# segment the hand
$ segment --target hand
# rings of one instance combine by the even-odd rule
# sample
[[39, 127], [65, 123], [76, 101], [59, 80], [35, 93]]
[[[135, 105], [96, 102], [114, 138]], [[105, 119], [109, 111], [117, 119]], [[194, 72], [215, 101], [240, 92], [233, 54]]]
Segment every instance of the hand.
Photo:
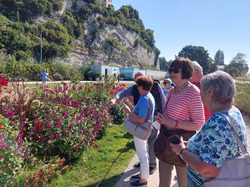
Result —
[[155, 120], [159, 123], [165, 125], [170, 128], [175, 128], [175, 121], [167, 117], [162, 114], [158, 113], [158, 114], [159, 115], [155, 116]]
[[183, 138], [181, 135], [180, 139], [180, 143], [178, 144], [174, 144], [170, 143], [170, 146], [172, 147], [173, 153], [174, 151], [176, 155], [179, 155], [181, 151], [181, 150], [186, 148], [185, 144], [183, 140]]
[[130, 112], [131, 114], [131, 111], [129, 107], [128, 106], [124, 106], [125, 113], [129, 114]]
[[117, 99], [115, 98], [113, 98], [109, 103], [109, 104], [111, 107], [116, 103]]

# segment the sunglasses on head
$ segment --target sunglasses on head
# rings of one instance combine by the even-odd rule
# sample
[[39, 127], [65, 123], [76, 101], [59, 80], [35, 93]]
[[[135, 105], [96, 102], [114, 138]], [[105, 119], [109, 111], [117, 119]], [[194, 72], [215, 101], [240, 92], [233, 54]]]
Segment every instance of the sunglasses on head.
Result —
[[173, 73], [178, 73], [183, 69], [175, 67], [174, 68], [170, 68], [168, 71], [170, 75], [173, 71]]

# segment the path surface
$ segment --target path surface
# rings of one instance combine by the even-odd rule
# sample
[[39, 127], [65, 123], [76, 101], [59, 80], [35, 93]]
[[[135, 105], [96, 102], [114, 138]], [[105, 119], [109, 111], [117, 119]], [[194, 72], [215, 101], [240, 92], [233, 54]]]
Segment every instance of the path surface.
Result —
[[[139, 161], [137, 155], [135, 155], [132, 159], [130, 163], [126, 169], [124, 173], [118, 182], [113, 186], [116, 187], [130, 187], [130, 177], [134, 175], [139, 173], [139, 168], [133, 168], [133, 165], [137, 162]], [[159, 185], [159, 173], [157, 169], [152, 176], [151, 174], [148, 180], [148, 187], [158, 187]], [[248, 152], [250, 152], [250, 116], [244, 115], [243, 116], [244, 120], [247, 127], [248, 135]], [[176, 180], [174, 180], [174, 178], [176, 174], [175, 169], [174, 169], [172, 174], [171, 187], [178, 187], [178, 184]], [[158, 167], [158, 164], [157, 165]]]

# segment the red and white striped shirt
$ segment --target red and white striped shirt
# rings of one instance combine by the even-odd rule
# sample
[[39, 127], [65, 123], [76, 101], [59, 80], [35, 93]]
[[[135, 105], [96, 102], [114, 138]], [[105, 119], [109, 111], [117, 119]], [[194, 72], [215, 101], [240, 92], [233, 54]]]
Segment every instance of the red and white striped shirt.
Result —
[[204, 109], [202, 101], [201, 102], [200, 92], [199, 88], [192, 84], [190, 85], [188, 89], [183, 92], [175, 94], [173, 92], [173, 87], [169, 92], [166, 99], [167, 101], [170, 95], [170, 98], [168, 102], [167, 107], [164, 111], [164, 115], [174, 120], [184, 121], [191, 122], [195, 123], [196, 125], [201, 127], [205, 122]]

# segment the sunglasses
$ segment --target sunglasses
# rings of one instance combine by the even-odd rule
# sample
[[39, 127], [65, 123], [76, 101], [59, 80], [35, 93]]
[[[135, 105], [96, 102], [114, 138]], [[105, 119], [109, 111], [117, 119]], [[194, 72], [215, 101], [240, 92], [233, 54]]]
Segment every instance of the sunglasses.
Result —
[[169, 74], [173, 73], [171, 72], [175, 73], [178, 73], [183, 69], [175, 67], [173, 68], [172, 68], [168, 70]]
[[163, 84], [168, 84], [168, 82], [163, 82]]

